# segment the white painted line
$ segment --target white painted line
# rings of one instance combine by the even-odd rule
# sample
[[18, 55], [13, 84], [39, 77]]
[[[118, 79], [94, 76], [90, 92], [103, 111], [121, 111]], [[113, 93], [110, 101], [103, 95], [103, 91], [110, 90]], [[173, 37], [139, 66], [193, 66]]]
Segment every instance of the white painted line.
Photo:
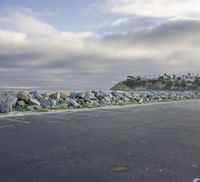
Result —
[[70, 121], [68, 120], [70, 119], [61, 117], [53, 116], [49, 116], [45, 115], [44, 117], [47, 117], [55, 119], [59, 119], [67, 121]]
[[200, 182], [200, 178], [197, 178], [192, 181], [194, 182]]
[[20, 123], [29, 124], [31, 123], [26, 121], [14, 119], [8, 118], [0, 118], [0, 119], [4, 119], [6, 122], [6, 120], [15, 122]]
[[14, 127], [14, 125], [3, 125], [5, 126], [0, 126], [0, 129], [12, 127]]

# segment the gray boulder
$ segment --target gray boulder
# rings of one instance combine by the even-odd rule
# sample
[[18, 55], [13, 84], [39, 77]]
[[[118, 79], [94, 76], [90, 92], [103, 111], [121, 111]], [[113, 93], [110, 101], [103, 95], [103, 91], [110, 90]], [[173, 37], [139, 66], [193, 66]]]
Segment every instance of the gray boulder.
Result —
[[31, 105], [39, 105], [40, 107], [40, 103], [37, 99], [31, 98], [28, 103]]
[[47, 97], [44, 97], [41, 95], [36, 91], [35, 92], [31, 92], [31, 93], [33, 97], [33, 98], [37, 99], [40, 103], [40, 105], [43, 107], [41, 108], [46, 108], [47, 109], [51, 107], [51, 104]]
[[35, 107], [34, 106], [30, 106], [30, 104], [27, 108], [28, 111], [34, 111], [35, 109]]
[[51, 99], [50, 101], [49, 99], [50, 105], [53, 109], [57, 104], [59, 104], [61, 103], [56, 101], [58, 100], [55, 100]]
[[3, 96], [0, 100], [0, 112], [3, 113], [7, 113], [12, 111], [12, 107], [16, 105], [18, 99], [17, 98], [17, 97], [7, 94], [8, 95]]
[[66, 98], [66, 100], [68, 104], [69, 105], [75, 107], [79, 107], [80, 106], [75, 100], [75, 99], [70, 98]]
[[41, 106], [37, 105], [33, 105], [34, 109], [34, 110], [38, 110], [42, 108]]
[[123, 92], [119, 91], [113, 91], [111, 94], [116, 97], [122, 99], [124, 98]]
[[23, 108], [25, 106], [25, 102], [23, 101], [18, 101], [16, 105], [18, 106], [16, 107], [20, 107]]
[[71, 92], [69, 97], [72, 98], [76, 98], [78, 95], [79, 94], [75, 92]]

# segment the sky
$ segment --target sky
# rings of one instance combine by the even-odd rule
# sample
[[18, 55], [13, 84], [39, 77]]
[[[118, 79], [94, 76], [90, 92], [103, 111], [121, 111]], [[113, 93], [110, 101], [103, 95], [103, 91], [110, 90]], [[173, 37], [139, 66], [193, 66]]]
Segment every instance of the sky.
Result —
[[108, 89], [118, 82], [124, 80], [129, 75], [142, 76], [166, 74], [184, 74], [191, 73], [198, 74], [200, 67], [200, 1], [198, 0], [98, 0], [34, 0], [0, 0], [0, 87], [31, 87], [54, 88], [79, 89]]

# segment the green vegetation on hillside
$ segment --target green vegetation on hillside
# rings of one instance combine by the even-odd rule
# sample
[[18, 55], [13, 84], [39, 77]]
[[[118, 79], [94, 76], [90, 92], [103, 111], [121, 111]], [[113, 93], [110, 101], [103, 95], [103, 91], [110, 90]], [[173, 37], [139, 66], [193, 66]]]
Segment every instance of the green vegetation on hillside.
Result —
[[132, 76], [128, 76], [126, 80], [117, 84], [113, 87], [112, 86], [111, 90], [200, 90], [200, 77], [197, 75], [192, 74], [188, 73], [190, 74], [180, 76], [174, 75], [169, 75], [165, 74], [161, 76], [155, 77], [148, 77]]

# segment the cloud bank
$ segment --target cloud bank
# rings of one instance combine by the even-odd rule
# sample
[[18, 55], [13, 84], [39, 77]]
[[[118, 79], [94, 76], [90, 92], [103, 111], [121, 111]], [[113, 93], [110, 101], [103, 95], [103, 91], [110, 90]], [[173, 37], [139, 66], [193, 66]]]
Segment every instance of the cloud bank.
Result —
[[[137, 16], [121, 18], [111, 23], [109, 28], [119, 30], [117, 33], [114, 31], [108, 35], [104, 35], [93, 32], [68, 32], [62, 31], [35, 16], [24, 13], [18, 12], [13, 13], [6, 17], [0, 17], [0, 75], [1, 77], [0, 84], [4, 86], [55, 87], [55, 88], [64, 87], [70, 89], [107, 89], [117, 82], [124, 79], [128, 75], [132, 75], [173, 73], [178, 73], [180, 74], [190, 72], [198, 73], [200, 64], [199, 58], [200, 56], [199, 46], [200, 42], [200, 21], [196, 18], [192, 18], [174, 17], [166, 18], [166, 16], [173, 16], [172, 10], [161, 17], [154, 17], [162, 13], [155, 10], [154, 3], [150, 5], [150, 1], [144, 0], [137, 1], [121, 0], [116, 1], [110, 0], [106, 4], [107, 9], [109, 6], [111, 12], [131, 14], [131, 11], [138, 14]], [[194, 3], [189, 3], [189, 1], [183, 1], [182, 9], [187, 6], [183, 13], [181, 10], [174, 9], [181, 16], [185, 16], [192, 13], [197, 13], [195, 7], [190, 11], [192, 6], [197, 5], [198, 1], [191, 1]], [[166, 4], [166, 12], [171, 6], [176, 7], [174, 3], [178, 1], [155, 1], [159, 8], [161, 3]], [[148, 6], [151, 11], [143, 11], [144, 7]], [[147, 16], [155, 16], [151, 19]]]

